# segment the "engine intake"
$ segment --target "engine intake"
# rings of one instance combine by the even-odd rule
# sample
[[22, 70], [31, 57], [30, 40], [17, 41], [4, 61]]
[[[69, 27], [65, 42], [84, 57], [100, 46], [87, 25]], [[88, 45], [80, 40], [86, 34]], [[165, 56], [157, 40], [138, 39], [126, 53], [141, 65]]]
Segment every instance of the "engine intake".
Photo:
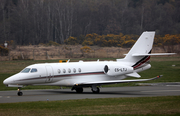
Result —
[[105, 73], [109, 72], [107, 71], [109, 70], [107, 65], [105, 65], [104, 70]]

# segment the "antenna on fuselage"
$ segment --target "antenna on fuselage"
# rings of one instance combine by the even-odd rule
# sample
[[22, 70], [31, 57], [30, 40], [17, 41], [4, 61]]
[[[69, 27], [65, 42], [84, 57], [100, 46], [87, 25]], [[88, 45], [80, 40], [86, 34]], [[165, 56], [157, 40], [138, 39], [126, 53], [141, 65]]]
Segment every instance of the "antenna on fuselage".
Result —
[[70, 62], [70, 58], [69, 60], [65, 63], [69, 63]]

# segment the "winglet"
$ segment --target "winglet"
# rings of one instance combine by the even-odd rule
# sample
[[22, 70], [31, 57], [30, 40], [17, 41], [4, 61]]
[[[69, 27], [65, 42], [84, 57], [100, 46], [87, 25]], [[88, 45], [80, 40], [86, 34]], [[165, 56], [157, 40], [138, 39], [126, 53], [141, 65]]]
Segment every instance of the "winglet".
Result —
[[153, 80], [157, 79], [163, 76], [164, 75], [158, 75], [160, 76], [156, 76], [156, 77], [151, 80]]

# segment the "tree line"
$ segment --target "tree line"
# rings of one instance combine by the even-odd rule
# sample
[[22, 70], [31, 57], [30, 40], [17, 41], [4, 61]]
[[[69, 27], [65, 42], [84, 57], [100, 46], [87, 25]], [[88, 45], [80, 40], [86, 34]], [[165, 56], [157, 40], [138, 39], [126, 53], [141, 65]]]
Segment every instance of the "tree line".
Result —
[[[122, 46], [126, 44], [129, 46], [133, 43], [136, 36], [130, 36], [130, 39], [126, 39], [123, 43], [117, 42], [119, 36], [132, 35], [140, 35], [144, 31], [156, 31], [156, 35], [161, 35], [162, 38], [167, 34], [175, 35], [180, 33], [180, 1], [176, 0], [0, 0], [0, 43], [12, 40], [19, 45], [26, 45], [31, 44], [35, 45], [41, 43], [47, 43], [51, 41], [61, 44], [67, 43], [67, 39], [72, 39], [71, 42], [73, 41], [73, 37], [77, 39], [76, 43], [88, 44], [90, 45], [111, 46], [113, 45], [118, 46]], [[93, 44], [89, 38], [93, 35], [97, 39], [93, 39]]]
[[[65, 44], [70, 45], [82, 44], [84, 46], [93, 46], [95, 45], [103, 47], [113, 47], [111, 46], [117, 47], [121, 47], [125, 48], [128, 47], [132, 47], [136, 41], [139, 37], [139, 35], [124, 35], [121, 33], [118, 35], [111, 34], [103, 35], [99, 35], [95, 33], [91, 34], [87, 34], [86, 36], [81, 35], [78, 37], [73, 37], [71, 36], [63, 42], [65, 42]], [[158, 36], [160, 35], [155, 36], [154, 42], [154, 46], [158, 47], [162, 47], [165, 51], [170, 52], [179, 52], [179, 50], [174, 46], [180, 44], [180, 34], [175, 34], [173, 35], [167, 34], [164, 36]]]

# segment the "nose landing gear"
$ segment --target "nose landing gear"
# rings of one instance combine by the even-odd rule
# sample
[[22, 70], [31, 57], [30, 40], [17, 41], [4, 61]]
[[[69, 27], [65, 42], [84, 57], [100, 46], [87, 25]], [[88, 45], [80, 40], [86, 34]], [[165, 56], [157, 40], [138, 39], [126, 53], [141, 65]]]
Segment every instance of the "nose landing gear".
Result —
[[17, 95], [20, 96], [24, 95], [23, 94], [23, 92], [21, 92], [21, 87], [18, 87], [18, 91]]

